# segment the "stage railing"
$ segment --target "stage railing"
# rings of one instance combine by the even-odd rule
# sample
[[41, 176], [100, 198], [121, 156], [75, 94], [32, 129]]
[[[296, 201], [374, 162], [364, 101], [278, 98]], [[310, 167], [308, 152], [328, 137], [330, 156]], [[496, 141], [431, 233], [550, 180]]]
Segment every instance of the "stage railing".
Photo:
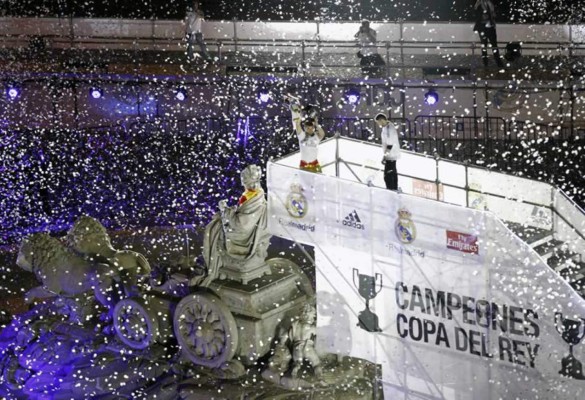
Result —
[[[399, 187], [405, 193], [472, 208], [490, 210], [503, 221], [532, 226], [549, 231], [558, 239], [568, 243], [572, 251], [585, 257], [585, 212], [559, 188], [549, 183], [508, 174], [482, 167], [408, 151], [404, 151], [398, 163]], [[337, 136], [329, 140], [336, 142], [335, 150], [328, 146], [328, 153], [323, 155], [323, 160], [333, 160], [322, 165], [324, 173], [343, 179], [347, 179], [361, 183], [382, 186], [383, 167], [379, 162], [379, 148], [371, 142], [366, 142]], [[292, 153], [275, 162], [292, 166], [290, 159], [296, 155]]]
[[[545, 170], [547, 176], [553, 176], [559, 161], [551, 148], [559, 147], [564, 143], [578, 143], [581, 138], [577, 135], [572, 135], [569, 128], [523, 121], [507, 121], [499, 117], [444, 117], [425, 115], [419, 115], [412, 121], [405, 118], [391, 118], [398, 130], [403, 148], [419, 153], [441, 157], [453, 161], [486, 167], [495, 170], [521, 172], [529, 178], [539, 178]], [[234, 138], [241, 144], [239, 148], [242, 156], [256, 155], [278, 157], [297, 147], [292, 124], [288, 116], [276, 118], [264, 118], [259, 116], [234, 119], [211, 118], [176, 120], [170, 121], [162, 119], [132, 121], [127, 126], [132, 128], [140, 124], [146, 124], [180, 134], [199, 134], [208, 135], [221, 132], [225, 136], [230, 132], [234, 132]], [[371, 118], [339, 118], [321, 118], [320, 122], [329, 138], [338, 132], [341, 136], [369, 142], [380, 143], [381, 130]], [[578, 155], [568, 154], [564, 162], [568, 165], [580, 163]]]
[[[5, 47], [27, 47], [32, 38], [45, 38], [49, 47], [74, 49], [151, 50], [184, 50], [184, 25], [182, 21], [158, 20], [63, 18], [17, 18], [5, 17], [0, 19], [0, 43]], [[355, 54], [358, 50], [354, 35], [359, 28], [359, 22], [346, 21], [331, 22], [207, 21], [204, 25], [204, 35], [208, 44], [221, 57], [224, 52], [238, 52], [248, 48], [258, 51], [272, 52], [276, 50], [298, 54], [303, 64], [310, 63], [313, 56], [330, 52]], [[472, 31], [472, 23], [418, 22], [374, 22], [371, 26], [378, 31], [378, 47], [388, 63], [393, 60], [405, 67], [410, 66], [405, 55], [443, 55], [456, 53], [462, 55], [480, 55], [480, 46], [477, 36]], [[585, 54], [585, 42], [582, 25], [542, 25], [498, 24], [498, 35], [500, 42], [520, 41], [525, 54], [535, 54], [576, 56]], [[330, 65], [319, 63], [318, 66], [342, 66], [338, 62]]]
[[[36, 227], [59, 229], [71, 221], [69, 216], [90, 210], [110, 220], [117, 227], [124, 226], [130, 221], [147, 224], [167, 224], [202, 223], [215, 205], [215, 190], [221, 187], [224, 194], [237, 178], [234, 171], [252, 162], [260, 165], [299, 149], [290, 118], [249, 117], [236, 119], [211, 118], [171, 120], [159, 119], [130, 120], [121, 125], [70, 130], [52, 129], [2, 130], [4, 148], [0, 190], [0, 241], [9, 240]], [[411, 120], [393, 119], [399, 131], [403, 149], [427, 150], [426, 159], [440, 171], [428, 179], [432, 186], [443, 188], [445, 194], [449, 194], [452, 176], [459, 176], [466, 166], [485, 166], [492, 170], [511, 171], [536, 179], [563, 181], [578, 188], [585, 182], [579, 173], [580, 155], [559, 153], [563, 142], [578, 144], [578, 139], [549, 139], [531, 147], [530, 156], [535, 148], [544, 159], [529, 165], [526, 160], [538, 160], [524, 157], [524, 135], [516, 131], [502, 139], [492, 139], [500, 144], [496, 147], [482, 137], [475, 139], [475, 127], [489, 126], [483, 120], [462, 120], [471, 129], [459, 137], [450, 137], [450, 129], [458, 120], [438, 122], [427, 116], [419, 116], [417, 123], [440, 125], [445, 137], [440, 137], [441, 130], [431, 131], [435, 137], [422, 134]], [[379, 151], [380, 129], [371, 119], [323, 118], [321, 122], [329, 137], [335, 134], [376, 144]], [[569, 222], [578, 221], [562, 196], [555, 201], [565, 212], [560, 214]], [[419, 169], [419, 165], [400, 171], [406, 179], [421, 178], [410, 173]], [[232, 169], [217, 182], [217, 167], [225, 164]], [[489, 125], [499, 124], [499, 130], [509, 127], [495, 117]], [[161, 208], [160, 198], [167, 198], [173, 207]], [[458, 142], [470, 147], [460, 154], [456, 151]], [[453, 174], [440, 175], [447, 166], [457, 169]], [[455, 153], [440, 153], [442, 142]], [[468, 185], [470, 193], [480, 193], [486, 190]], [[531, 207], [540, 206], [526, 197], [522, 202]], [[205, 204], [195, 211], [190, 208], [195, 202]], [[379, 156], [376, 152], [373, 163], [380, 168]], [[211, 164], [216, 169], [210, 173], [205, 170]], [[582, 201], [578, 192], [574, 192], [575, 200]], [[559, 163], [563, 161], [563, 171], [559, 174]], [[447, 160], [436, 161], [439, 155]]]
[[[479, 160], [493, 160], [489, 167], [506, 171], [520, 170], [527, 160], [522, 157], [514, 157], [511, 153], [525, 151], [526, 145], [537, 151], [545, 150], [566, 141], [573, 142], [582, 139], [577, 135], [572, 135], [569, 128], [523, 121], [507, 121], [499, 117], [444, 117], [425, 115], [419, 115], [412, 121], [406, 118], [390, 118], [399, 131], [403, 148], [433, 156], [438, 156], [458, 162], [475, 164]], [[172, 120], [161, 119], [133, 121], [129, 123], [128, 127], [134, 126], [140, 123], [157, 124], [161, 127], [165, 126], [173, 132], [199, 131], [204, 134], [218, 131], [233, 132], [244, 148], [257, 144], [260, 137], [264, 140], [269, 139], [269, 147], [276, 148], [288, 142], [287, 149], [295, 146], [295, 138], [290, 117], [266, 118], [258, 116], [237, 119], [207, 118]], [[338, 133], [342, 136], [365, 141], [380, 143], [381, 130], [371, 118], [338, 118], [321, 118], [320, 122], [328, 137]], [[545, 158], [538, 162], [553, 169], [556, 158], [549, 160]], [[543, 152], [543, 158], [548, 153]]]

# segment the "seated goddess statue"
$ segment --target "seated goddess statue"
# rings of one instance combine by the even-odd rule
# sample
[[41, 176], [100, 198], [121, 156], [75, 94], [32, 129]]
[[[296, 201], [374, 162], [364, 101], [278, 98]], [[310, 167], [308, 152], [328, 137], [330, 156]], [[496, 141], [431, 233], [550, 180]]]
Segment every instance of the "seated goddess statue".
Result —
[[228, 207], [226, 199], [219, 202], [219, 210], [205, 229], [203, 256], [207, 267], [207, 276], [201, 285], [205, 286], [218, 277], [220, 268], [225, 267], [235, 270], [247, 270], [263, 264], [266, 256], [270, 236], [267, 230], [267, 204], [264, 192], [260, 185], [261, 169], [255, 165], [250, 165], [241, 172], [241, 180], [245, 189], [236, 206]]

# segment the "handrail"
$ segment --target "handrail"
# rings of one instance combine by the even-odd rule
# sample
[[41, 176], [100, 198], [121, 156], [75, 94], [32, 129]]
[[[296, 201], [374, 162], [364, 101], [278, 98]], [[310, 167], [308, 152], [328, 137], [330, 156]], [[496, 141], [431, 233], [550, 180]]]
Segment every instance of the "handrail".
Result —
[[585, 240], [585, 235], [571, 224], [566, 218], [557, 211], [555, 207], [551, 207], [551, 210], [569, 226], [577, 235], [581, 237], [581, 239]]
[[[9, 26], [11, 22], [19, 24], [23, 21], [31, 23], [35, 28], [30, 35], [35, 35], [42, 23], [48, 23], [48, 29], [56, 25], [60, 28], [63, 36], [82, 36], [75, 33], [80, 25], [91, 24], [91, 29], [95, 31], [97, 26], [107, 25], [116, 28], [125, 27], [124, 31], [129, 32], [125, 37], [136, 39], [146, 37], [150, 39], [154, 38], [157, 31], [156, 27], [164, 26], [165, 34], [172, 33], [178, 33], [172, 39], [180, 38], [184, 31], [184, 25], [182, 20], [169, 20], [153, 18], [147, 19], [115, 18], [98, 18], [76, 17], [72, 15], [39, 17], [11, 16], [0, 17], [0, 21]], [[230, 21], [218, 20], [206, 20], [205, 25], [210, 26], [218, 24], [226, 28], [235, 28], [242, 24], [258, 24], [264, 26], [272, 24], [283, 25], [298, 25], [306, 28], [306, 36], [312, 35], [313, 39], [306, 37], [300, 40], [316, 41], [321, 38], [320, 34], [325, 26], [345, 27], [346, 26], [357, 29], [359, 22], [347, 20], [327, 21], [293, 21], [241, 20], [235, 19]], [[405, 26], [446, 26], [452, 29], [460, 27], [468, 33], [474, 21], [453, 22], [449, 21], [399, 21], [370, 21], [376, 29], [391, 28], [397, 31], [402, 31]], [[573, 30], [581, 30], [583, 25], [567, 24], [551, 24], [547, 28], [561, 27], [568, 31], [565, 41], [555, 41], [558, 43], [581, 44], [572, 39], [580, 36], [573, 34]], [[526, 29], [530, 31], [533, 26], [539, 27], [544, 25], [525, 23], [499, 23], [499, 30], [514, 29]], [[235, 40], [246, 40], [239, 38], [233, 31]], [[139, 34], [143, 32], [150, 32], [148, 36]], [[544, 43], [555, 43], [548, 41], [534, 41]], [[132, 32], [129, 26], [137, 28]], [[433, 42], [431, 36], [428, 42]], [[403, 40], [402, 36], [396, 40]], [[110, 35], [103, 37], [116, 37]], [[524, 39], [522, 43], [527, 43]]]
[[[200, 117], [181, 119], [172, 119], [161, 117], [157, 117], [153, 118], [149, 118], [137, 119], [133, 118], [125, 122], [133, 125], [136, 123], [153, 123], [154, 121], [167, 122], [186, 123], [189, 121], [211, 120], [218, 121], [231, 121], [221, 117]], [[494, 169], [477, 165], [470, 166], [469, 162], [465, 162], [443, 158], [440, 158], [441, 161], [482, 170], [499, 173], [519, 179], [534, 181], [534, 179], [518, 176], [506, 171], [495, 171]], [[340, 118], [321, 118], [328, 121], [331, 120], [337, 120], [350, 121], [355, 120], [364, 121], [371, 120], [371, 118], [338, 117]], [[404, 149], [401, 151], [405, 151], [420, 157], [436, 159], [435, 155], [413, 152]], [[391, 118], [393, 122], [400, 121], [409, 122], [404, 125], [406, 126], [411, 122], [408, 118]], [[366, 141], [350, 137], [344, 137], [344, 140], [350, 140], [363, 143], [368, 143]], [[280, 120], [287, 121], [283, 124], [290, 126], [290, 117], [281, 117]], [[264, 117], [258, 116], [256, 117], [250, 117], [250, 120], [262, 120]], [[537, 181], [553, 186], [559, 190], [561, 189], [547, 182]], [[420, 115], [414, 118], [420, 117], [429, 117], [426, 115]], [[517, 124], [525, 121], [513, 121]], [[446, 117], [438, 116], [437, 118], [448, 118]], [[275, 159], [276, 161], [285, 156]], [[479, 120], [484, 117], [478, 117]], [[378, 128], [374, 125], [374, 129]], [[499, 119], [500, 117], [493, 117]]]
[[[330, 47], [339, 48], [356, 48], [360, 45], [354, 40], [346, 40], [298, 39], [257, 39], [235, 38], [206, 38], [206, 44], [225, 46], [241, 46], [252, 45], [265, 46], [298, 47], [303, 43], [306, 48], [317, 47], [326, 48]], [[163, 42], [177, 44], [177, 40], [183, 40], [183, 36], [162, 37], [144, 36], [131, 37], [127, 36], [99, 35], [80, 35], [70, 36], [55, 34], [18, 34], [2, 33], [0, 38], [22, 40], [38, 36], [51, 39], [62, 39], [74, 43], [83, 43], [86, 39], [90, 44], [92, 40], [99, 40], [100, 44], [117, 43], [124, 41], [135, 43], [139, 41], [156, 44]], [[394, 48], [419, 49], [431, 46], [436, 49], [466, 49], [473, 50], [477, 44], [477, 40], [461, 41], [427, 41], [405, 40], [378, 40], [374, 46], [382, 50]], [[585, 42], [543, 41], [522, 41], [523, 50], [538, 50], [544, 48], [550, 50], [568, 50], [561, 46], [570, 46], [574, 48], [585, 47]], [[108, 42], [103, 39], [110, 39]]]
[[[555, 186], [556, 185], [551, 185], [556, 192], [559, 193], [566, 200], [579, 212], [580, 212], [583, 217], [585, 217], [585, 210], [584, 210], [560, 188]], [[553, 200], [553, 209], [556, 215], [562, 219], [573, 231], [585, 241], [585, 235], [578, 229], [574, 227], [572, 223], [565, 218], [561, 213], [557, 211]]]
[[571, 198], [560, 188], [553, 185], [554, 189], [555, 187], [557, 191], [558, 192], [567, 200], [577, 209], [584, 215], [585, 215], [585, 210], [580, 206]]
[[[518, 201], [518, 199], [507, 197], [499, 194], [482, 191], [478, 191], [465, 186], [460, 186], [453, 184], [445, 184], [440, 182], [438, 178], [434, 181], [427, 179], [403, 174], [399, 173], [398, 175], [419, 179], [426, 182], [434, 183], [438, 194], [439, 186], [442, 185], [465, 190], [467, 200], [469, 197], [469, 193], [479, 193], [494, 197], [503, 198], [512, 201]], [[585, 235], [576, 227], [562, 215], [558, 211], [553, 204], [542, 204], [529, 201], [521, 201], [525, 204], [533, 205], [543, 207], [551, 210], [554, 214], [560, 218], [575, 232], [585, 241]], [[432, 157], [428, 155], [424, 155], [406, 150], [401, 150], [417, 157], [432, 158], [436, 160], [437, 164], [441, 161], [465, 166], [466, 183], [468, 179], [468, 172], [469, 168], [492, 171], [484, 167], [469, 167], [468, 164], [456, 162], [438, 157]], [[357, 142], [378, 147], [378, 145], [358, 139], [344, 137], [344, 140]], [[566, 194], [561, 189], [550, 183], [542, 182], [550, 187], [551, 190], [557, 190], [568, 198]], [[571, 202], [579, 211], [585, 215], [585, 213], [573, 200], [569, 198]], [[272, 162], [278, 163], [278, 160], [291, 155], [286, 156], [272, 160]], [[345, 164], [355, 165], [355, 163], [343, 160]], [[527, 180], [532, 180], [527, 178], [514, 176], [515, 178]], [[334, 140], [337, 138], [330, 138], [326, 141]], [[441, 201], [437, 199], [429, 199], [432, 200]], [[507, 174], [506, 175], [512, 176], [514, 175]]]
[[[98, 138], [110, 136], [106, 132], [111, 132], [115, 137], [118, 131], [123, 135], [126, 131], [130, 134], [136, 130], [142, 132], [142, 128], [144, 128], [145, 137], [148, 137], [149, 126], [159, 126], [160, 134], [169, 134], [175, 125], [182, 132], [178, 135], [190, 136], [193, 133], [204, 136], [206, 135], [208, 125], [213, 127], [213, 133], [221, 135], [226, 134], [230, 137], [234, 136], [236, 124], [233, 119], [227, 119], [223, 117], [211, 118], [199, 118], [179, 119], [159, 117], [157, 118], [150, 118], [128, 119], [126, 121], [114, 126], [103, 126], [76, 128], [70, 130], [80, 133], [83, 138], [96, 138], [101, 143]], [[524, 205], [520, 206], [526, 209], [530, 205], [536, 205], [553, 211], [553, 221], [566, 221], [562, 224], [563, 232], [569, 234], [572, 239], [580, 240], [585, 238], [581, 232], [583, 228], [578, 228], [573, 217], [576, 211], [584, 215], [583, 209], [577, 206], [575, 202], [565, 193], [557, 187], [546, 182], [540, 181], [548, 186], [544, 186], [540, 192], [545, 196], [541, 195], [534, 201], [523, 201]], [[408, 151], [406, 152], [420, 158], [429, 159], [433, 159], [437, 163], [444, 163], [462, 166], [467, 169], [466, 173], [459, 171], [460, 180], [452, 181], [448, 183], [442, 183], [437, 179], [443, 177], [443, 175], [434, 175], [435, 179], [434, 181], [428, 179], [418, 178], [425, 181], [434, 183], [436, 185], [438, 194], [440, 185], [447, 187], [453, 187], [465, 190], [467, 202], [461, 197], [459, 203], [463, 205], [469, 204], [469, 198], [472, 193], [483, 193], [487, 196], [491, 196], [501, 198], [506, 198], [505, 193], [496, 194], [491, 191], [499, 192], [498, 188], [494, 186], [490, 191], [483, 191], [469, 187], [463, 181], [463, 176], [469, 176], [469, 169], [489, 171], [495, 172], [494, 168], [490, 168], [485, 166], [475, 166], [468, 163], [442, 158], [438, 158], [431, 154], [422, 154]], [[283, 141], [287, 132], [291, 134], [290, 122], [286, 117], [274, 122], [276, 124], [269, 128], [272, 132], [272, 136], [263, 140]], [[564, 207], [559, 207], [553, 202], [548, 201], [555, 199], [554, 191], [548, 200], [544, 200], [549, 187], [552, 190], [558, 190], [563, 198], [569, 199], [569, 203], [565, 203]], [[281, 151], [268, 154], [276, 157], [288, 148], [294, 148], [297, 142], [288, 140], [291, 136], [286, 135], [287, 139], [286, 146], [283, 146]], [[365, 136], [361, 137], [369, 137], [373, 134], [377, 136], [379, 129], [375, 124], [363, 132]], [[344, 121], [342, 132], [345, 132], [346, 127], [350, 128], [347, 132], [353, 132], [352, 128], [354, 124], [350, 123], [355, 118], [350, 118]], [[376, 144], [354, 138], [345, 138], [346, 141], [363, 143], [379, 148], [379, 144]], [[497, 172], [509, 176], [513, 176], [519, 180], [534, 182], [534, 180], [526, 180], [529, 178], [515, 176], [509, 172], [502, 171]], [[12, 135], [18, 135], [18, 132], [28, 132], [26, 131], [38, 132], [43, 129], [26, 129], [22, 130], [11, 130]], [[244, 153], [246, 148], [243, 142], [239, 149]], [[122, 136], [120, 140], [124, 141], [132, 136]], [[408, 124], [404, 124], [404, 130], [408, 132]], [[571, 208], [570, 203], [575, 207], [574, 211], [570, 212]], [[569, 232], [568, 228], [572, 228], [576, 233]], [[276, 126], [280, 129], [277, 131], [271, 129]], [[250, 117], [256, 118], [260, 121], [263, 117]], [[278, 146], [267, 146], [270, 148], [275, 148]], [[361, 133], [361, 129], [359, 129], [357, 134]], [[563, 208], [568, 212], [562, 212]], [[400, 174], [403, 177], [408, 175]], [[464, 194], [460, 192], [460, 197]], [[519, 196], [524, 195], [519, 192]], [[508, 198], [511, 201], [516, 200]], [[556, 199], [561, 200], [558, 196]], [[212, 136], [209, 140], [213, 140]]]

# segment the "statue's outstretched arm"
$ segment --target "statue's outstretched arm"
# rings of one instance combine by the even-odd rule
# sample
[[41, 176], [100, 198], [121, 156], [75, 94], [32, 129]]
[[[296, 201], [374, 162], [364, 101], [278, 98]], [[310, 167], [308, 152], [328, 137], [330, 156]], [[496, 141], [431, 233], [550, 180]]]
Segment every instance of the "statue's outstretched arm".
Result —
[[221, 215], [222, 221], [224, 227], [228, 227], [238, 222], [238, 221], [235, 220], [238, 218], [238, 214], [236, 210], [236, 207], [226, 207], [221, 211]]
[[37, 299], [43, 299], [53, 297], [57, 294], [51, 291], [42, 286], [38, 286], [38, 287], [33, 288], [26, 292], [24, 299], [26, 304], [30, 304], [32, 303]]

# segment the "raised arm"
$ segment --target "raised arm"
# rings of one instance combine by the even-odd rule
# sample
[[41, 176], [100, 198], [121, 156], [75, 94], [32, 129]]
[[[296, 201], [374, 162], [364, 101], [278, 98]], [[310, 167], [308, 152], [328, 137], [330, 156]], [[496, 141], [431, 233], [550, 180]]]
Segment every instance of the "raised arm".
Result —
[[376, 42], [377, 40], [377, 34], [375, 30], [371, 29], [369, 29], [366, 33], [369, 38], [371, 42]]
[[316, 127], [317, 135], [319, 139], [319, 140], [323, 140], [325, 136], [325, 133], [323, 129], [320, 124], [316, 122]]
[[494, 26], [495, 24], [496, 13], [495, 8], [493, 2], [489, 0], [487, 0], [485, 4], [486, 4], [488, 13], [489, 15], [490, 21]]
[[302, 128], [301, 123], [302, 118], [300, 105], [295, 103], [291, 104], [290, 105], [291, 117], [296, 134], [298, 135], [300, 140], [303, 140], [304, 136], [304, 132]]
[[302, 128], [301, 124], [301, 120], [302, 119], [298, 118], [294, 120], [295, 131], [300, 140], [303, 140], [305, 135], [305, 133]]

